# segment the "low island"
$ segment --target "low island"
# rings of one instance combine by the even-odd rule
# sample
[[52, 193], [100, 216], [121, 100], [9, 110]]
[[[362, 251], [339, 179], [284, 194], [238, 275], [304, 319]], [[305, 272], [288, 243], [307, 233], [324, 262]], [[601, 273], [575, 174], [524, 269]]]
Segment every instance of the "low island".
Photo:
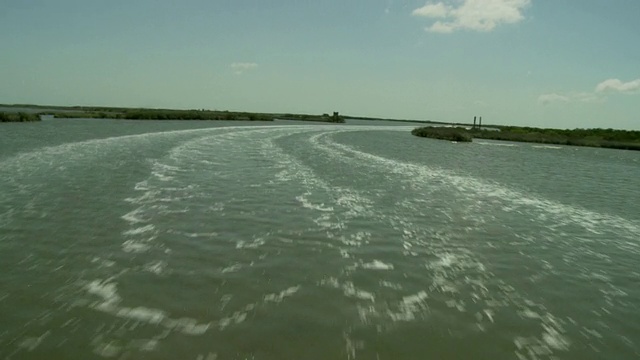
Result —
[[461, 142], [471, 142], [473, 138], [495, 140], [549, 144], [596, 147], [631, 150], [640, 150], [640, 131], [608, 129], [553, 129], [529, 127], [503, 126], [493, 126], [484, 128], [444, 127], [427, 126], [414, 129], [411, 133], [416, 136], [433, 138]]
[[39, 114], [19, 112], [20, 113], [10, 113], [0, 112], [0, 122], [27, 122], [42, 121]]
[[188, 110], [136, 108], [91, 106], [48, 106], [24, 104], [0, 105], [0, 122], [29, 122], [40, 121], [43, 114], [57, 118], [103, 119], [158, 120], [214, 120], [237, 121], [264, 121], [285, 120], [311, 122], [344, 123], [347, 118], [352, 119], [376, 121], [416, 122], [427, 125], [413, 130], [412, 134], [416, 136], [459, 142], [472, 142], [474, 138], [495, 140], [608, 148], [632, 150], [640, 150], [640, 131], [609, 129], [561, 129], [492, 125], [480, 125], [464, 123], [450, 123], [428, 120], [406, 120], [371, 118], [355, 116], [344, 116], [335, 111], [332, 115], [326, 114], [319, 115], [280, 113], [259, 113], [200, 109]]
[[344, 117], [335, 112], [331, 115], [288, 114], [261, 113], [196, 109], [187, 110], [169, 109], [134, 108], [89, 106], [48, 106], [20, 104], [0, 105], [0, 108], [15, 109], [28, 109], [30, 113], [1, 112], [0, 121], [33, 121], [40, 118], [40, 115], [49, 115], [61, 119], [110, 119], [133, 120], [213, 120], [236, 121], [274, 121], [275, 119], [284, 120], [307, 121], [335, 123], [345, 123]]
[[444, 127], [428, 126], [414, 129], [411, 133], [416, 136], [459, 142], [472, 142], [472, 137], [470, 133], [464, 128], [458, 127]]

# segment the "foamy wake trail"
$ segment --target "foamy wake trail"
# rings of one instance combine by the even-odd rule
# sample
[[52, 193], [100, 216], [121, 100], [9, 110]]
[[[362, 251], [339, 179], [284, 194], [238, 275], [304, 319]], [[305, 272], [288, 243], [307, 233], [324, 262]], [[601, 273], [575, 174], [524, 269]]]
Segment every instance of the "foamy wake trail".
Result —
[[[527, 215], [538, 221], [539, 227], [551, 230], [541, 234], [548, 237], [535, 240], [562, 246], [567, 253], [593, 254], [589, 241], [582, 241], [572, 236], [560, 236], [569, 226], [582, 228], [583, 239], [597, 235], [619, 251], [640, 254], [640, 224], [614, 215], [599, 213], [526, 194], [499, 184], [457, 174], [451, 171], [395, 160], [364, 152], [333, 140], [332, 135], [353, 130], [344, 130], [315, 134], [308, 139], [311, 145], [325, 156], [353, 167], [370, 168], [380, 172], [383, 168], [388, 174], [388, 180], [407, 184], [418, 193], [428, 194], [434, 191], [454, 192], [454, 197], [463, 199], [468, 206], [457, 216], [444, 209], [439, 210], [452, 220], [469, 222], [470, 229], [482, 228], [499, 221], [503, 214], [514, 213]], [[540, 334], [516, 334], [514, 341], [517, 357], [524, 359], [546, 358], [556, 351], [569, 350], [572, 341], [567, 334], [567, 327], [581, 327], [565, 319], [559, 318], [550, 312], [543, 302], [531, 300], [488, 270], [472, 252], [462, 247], [452, 248], [456, 239], [447, 239], [439, 245], [432, 240], [422, 244], [420, 225], [411, 222], [400, 212], [398, 217], [383, 215], [379, 221], [390, 221], [395, 230], [403, 232], [405, 254], [412, 257], [427, 254], [438, 258], [425, 265], [433, 281], [426, 292], [406, 296], [392, 307], [389, 302], [361, 306], [360, 313], [364, 323], [389, 316], [395, 321], [414, 321], [421, 314], [429, 313], [428, 303], [434, 301], [433, 292], [440, 294], [439, 301], [444, 301], [447, 307], [474, 314], [479, 331], [484, 331], [506, 314], [515, 310], [522, 320], [539, 324]], [[624, 291], [606, 280], [600, 294], [610, 312], [615, 309], [616, 304], [624, 305]], [[399, 204], [408, 211], [417, 212], [426, 206], [419, 197]], [[570, 257], [564, 259], [573, 262], [574, 267], [591, 279], [591, 275]], [[483, 204], [501, 208], [497, 213], [486, 213]], [[380, 284], [392, 288], [396, 286], [392, 281]], [[336, 280], [331, 280], [336, 287], [343, 286]], [[422, 236], [435, 236], [423, 231]], [[359, 294], [358, 290], [352, 290], [350, 294]], [[544, 268], [550, 263], [542, 262]], [[431, 207], [431, 212], [439, 211]]]
[[[346, 154], [361, 160], [365, 160], [378, 166], [383, 166], [401, 178], [409, 179], [416, 184], [427, 184], [431, 186], [435, 184], [445, 184], [458, 190], [459, 192], [483, 202], [495, 200], [504, 203], [504, 211], [513, 211], [534, 209], [537, 217], [546, 221], [555, 219], [555, 226], [561, 226], [569, 222], [580, 226], [589, 232], [597, 234], [604, 229], [615, 229], [621, 231], [622, 240], [611, 239], [612, 243], [624, 250], [640, 251], [640, 242], [627, 241], [630, 239], [640, 239], [640, 224], [618, 216], [607, 214], [603, 214], [545, 199], [528, 195], [498, 184], [470, 177], [458, 175], [453, 172], [441, 169], [432, 168], [422, 165], [407, 163], [370, 154], [336, 142], [329, 138], [333, 133], [315, 135], [310, 139], [313, 145], [326, 151], [330, 151], [334, 157], [342, 157]], [[325, 141], [321, 142], [322, 137]]]
[[[235, 127], [156, 133], [95, 140], [49, 148], [2, 161], [23, 177], [42, 170], [18, 164], [26, 159], [37, 165], [69, 153], [94, 158], [109, 149], [163, 140], [167, 150], [147, 161], [148, 170], [133, 187], [118, 221], [125, 226], [117, 231], [115, 253], [93, 258], [94, 274], [74, 283], [81, 295], [77, 303], [112, 322], [97, 330], [91, 344], [94, 353], [106, 358], [160, 350], [160, 344], [172, 335], [211, 336], [211, 345], [237, 335], [239, 328], [268, 317], [281, 303], [298, 306], [297, 300], [326, 296], [327, 304], [349, 308], [342, 313], [347, 356], [354, 359], [367, 345], [357, 334], [362, 329], [383, 337], [386, 331], [425, 324], [441, 325], [469, 336], [508, 327], [515, 317], [527, 330], [515, 329], [510, 340], [517, 359], [551, 359], [572, 348], [576, 338], [569, 335], [568, 329], [583, 326], [553, 312], [544, 298], [534, 296], [506, 280], [481, 253], [492, 246], [509, 251], [515, 248], [513, 258], [524, 259], [545, 269], [544, 276], [551, 276], [558, 262], [533, 257], [511, 244], [478, 244], [473, 236], [514, 215], [530, 219], [538, 234], [521, 234], [507, 224], [498, 230], [513, 232], [512, 242], [539, 243], [562, 250], [566, 266], [573, 266], [578, 274], [603, 284], [593, 296], [608, 301], [601, 310], [603, 323], [624, 297], [624, 289], [614, 284], [608, 272], [591, 272], [580, 264], [580, 255], [596, 257], [593, 239], [606, 240], [614, 249], [640, 255], [640, 224], [618, 216], [603, 214], [537, 197], [503, 185], [438, 168], [386, 158], [337, 142], [333, 135], [355, 131], [407, 131], [413, 127], [377, 127], [335, 125]], [[185, 292], [192, 291], [201, 301], [182, 298], [183, 303], [208, 304], [200, 310], [169, 308], [182, 294], [166, 294], [165, 288], [184, 281]], [[360, 188], [341, 176], [340, 168], [359, 170], [359, 181], [380, 180], [381, 185]], [[323, 266], [318, 272], [291, 271], [292, 258], [302, 267]], [[456, 199], [456, 206], [445, 206], [435, 197], [444, 194]], [[384, 190], [393, 186], [403, 187], [392, 200]], [[11, 211], [0, 213], [0, 225], [11, 220]], [[335, 165], [336, 173], [324, 173], [320, 164]], [[558, 235], [578, 229], [580, 239]], [[123, 334], [146, 336], [123, 341]], [[264, 210], [264, 202], [272, 201], [274, 210]], [[597, 331], [591, 328], [590, 339], [597, 339]], [[40, 342], [36, 336], [27, 345]], [[172, 298], [163, 303], [162, 295]]]

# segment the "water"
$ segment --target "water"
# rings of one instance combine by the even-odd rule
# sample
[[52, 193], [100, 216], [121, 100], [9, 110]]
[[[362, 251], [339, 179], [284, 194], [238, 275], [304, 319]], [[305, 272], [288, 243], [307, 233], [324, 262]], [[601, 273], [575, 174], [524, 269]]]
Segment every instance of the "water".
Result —
[[412, 126], [334, 125], [279, 123], [260, 125], [243, 123], [51, 120], [36, 124], [5, 124], [0, 129], [0, 358], [13, 359], [424, 359], [638, 359], [640, 348], [640, 152], [567, 147], [550, 147], [476, 140], [473, 144], [458, 144], [410, 136]]

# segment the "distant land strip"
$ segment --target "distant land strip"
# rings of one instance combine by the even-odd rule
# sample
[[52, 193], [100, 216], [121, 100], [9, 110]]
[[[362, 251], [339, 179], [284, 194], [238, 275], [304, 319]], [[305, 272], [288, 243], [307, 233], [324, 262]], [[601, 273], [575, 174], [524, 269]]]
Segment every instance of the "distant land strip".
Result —
[[[92, 106], [49, 106], [25, 104], [14, 104], [6, 105], [0, 104], [0, 108], [15, 109], [23, 114], [51, 115], [55, 118], [113, 119], [142, 120], [215, 120], [238, 121], [271, 121], [275, 119], [337, 123], [345, 123], [344, 117], [336, 113], [332, 115], [326, 114], [319, 115], [299, 114], [276, 114], [196, 109], [188, 110], [166, 109], [132, 108]], [[3, 112], [13, 119], [12, 112]]]
[[[493, 125], [485, 125], [480, 128], [467, 123], [455, 123], [425, 120], [390, 119], [333, 114], [312, 115], [308, 114], [261, 113], [211, 110], [202, 109], [188, 110], [90, 106], [62, 106], [23, 104], [0, 104], [0, 122], [29, 122], [41, 120], [41, 115], [51, 115], [55, 118], [84, 118], [107, 119], [152, 120], [215, 120], [260, 121], [287, 120], [338, 123], [345, 123], [345, 119], [352, 119], [376, 121], [389, 121], [443, 125], [448, 129], [455, 127], [457, 135], [449, 130], [442, 131], [436, 130], [438, 126], [427, 126], [413, 131], [415, 136], [432, 137], [464, 142], [473, 138], [508, 141], [595, 147], [632, 150], [640, 150], [640, 131], [596, 128], [588, 129], [562, 129]], [[433, 131], [439, 131], [439, 135], [433, 135]]]
[[640, 131], [627, 130], [605, 129], [596, 128], [592, 129], [575, 129], [571, 130], [528, 127], [504, 126], [492, 126], [490, 130], [485, 129], [458, 127], [442, 127], [428, 126], [414, 129], [411, 133], [416, 136], [463, 142], [470, 142], [473, 138], [483, 139], [520, 142], [578, 146], [631, 150], [640, 150]]
[[27, 113], [23, 112], [11, 113], [0, 112], [0, 122], [28, 122], [41, 121], [40, 115], [35, 113]]

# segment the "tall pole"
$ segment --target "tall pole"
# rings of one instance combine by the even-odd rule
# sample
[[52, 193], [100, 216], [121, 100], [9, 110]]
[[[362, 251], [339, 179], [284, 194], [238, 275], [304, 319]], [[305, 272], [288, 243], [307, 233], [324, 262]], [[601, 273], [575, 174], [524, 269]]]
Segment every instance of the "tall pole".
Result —
[[478, 127], [481, 131], [482, 122], [482, 118], [480, 115], [479, 120], [479, 125]]
[[476, 116], [474, 116], [473, 127], [474, 130], [476, 127]]

